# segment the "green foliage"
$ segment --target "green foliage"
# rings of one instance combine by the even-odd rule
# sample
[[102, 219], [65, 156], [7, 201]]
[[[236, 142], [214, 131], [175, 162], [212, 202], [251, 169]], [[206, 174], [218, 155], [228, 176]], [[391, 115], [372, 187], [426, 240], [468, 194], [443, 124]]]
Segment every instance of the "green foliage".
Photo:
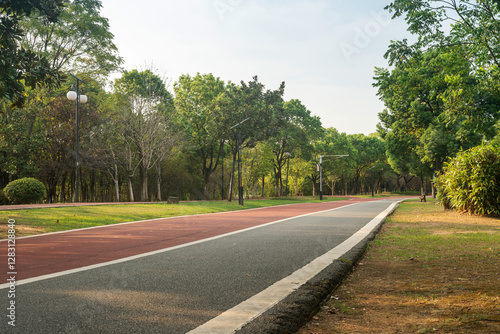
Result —
[[455, 1], [437, 0], [394, 0], [385, 8], [396, 18], [404, 18], [408, 25], [408, 31], [417, 37], [416, 42], [410, 45], [407, 39], [392, 42], [385, 56], [394, 70], [376, 69], [375, 86], [380, 88], [378, 93], [388, 109], [379, 115], [381, 122], [377, 131], [386, 139], [389, 162], [396, 172], [428, 176], [432, 170], [441, 171], [443, 161], [454, 156], [461, 150], [467, 150], [493, 138], [495, 134], [495, 123], [500, 117], [499, 61], [500, 49], [496, 36], [500, 33], [500, 10], [498, 1], [486, 0], [474, 2], [459, 0]]
[[392, 13], [394, 18], [403, 17], [408, 25], [408, 31], [417, 36], [418, 40], [414, 45], [408, 46], [406, 40], [394, 42], [389, 49], [387, 55], [392, 65], [403, 61], [416, 50], [442, 48], [451, 45], [459, 45], [467, 49], [471, 63], [480, 64], [487, 64], [494, 63], [499, 66], [500, 47], [497, 41], [497, 37], [500, 31], [500, 23], [499, 19], [500, 9], [496, 0], [486, 0], [476, 1], [456, 0], [452, 1], [442, 0], [395, 0], [385, 8]]
[[[108, 155], [113, 160], [119, 159], [126, 170], [129, 180], [129, 197], [133, 201], [132, 179], [136, 169], [140, 166], [141, 182], [141, 201], [147, 201], [149, 196], [148, 191], [148, 171], [157, 165], [157, 178], [161, 171], [161, 162], [172, 153], [174, 145], [181, 136], [173, 134], [174, 116], [174, 108], [172, 96], [166, 87], [165, 81], [151, 70], [147, 69], [140, 72], [136, 70], [125, 71], [120, 79], [115, 80], [115, 96], [117, 100], [117, 106], [120, 110], [114, 118], [114, 126], [106, 129], [114, 135], [102, 134], [108, 144]], [[159, 190], [162, 186], [157, 184]], [[182, 148], [179, 144], [176, 148]]]
[[135, 69], [131, 71], [124, 71], [122, 77], [116, 80], [114, 86], [117, 93], [123, 97], [129, 97], [132, 95], [152, 100], [152, 104], [159, 107], [161, 109], [165, 109], [172, 110], [173, 106], [173, 100], [172, 96], [166, 87], [164, 79], [163, 79], [148, 69], [140, 72]]
[[25, 86], [34, 88], [42, 84], [57, 85], [61, 80], [59, 74], [51, 65], [48, 59], [44, 56], [39, 55], [19, 45], [19, 40], [25, 33], [21, 26], [21, 20], [31, 15], [46, 24], [54, 24], [57, 20], [63, 7], [63, 0], [38, 0], [30, 1], [6, 0], [0, 2], [0, 53], [0, 99], [8, 100], [18, 107], [22, 106], [25, 101]]
[[67, 4], [59, 16], [59, 24], [47, 25], [44, 21], [32, 16], [22, 21], [22, 27], [26, 32], [21, 42], [23, 47], [49, 59], [55, 69], [73, 72], [80, 72], [91, 73], [95, 76], [100, 76], [101, 81], [107, 80], [107, 74], [118, 71], [123, 59], [119, 57], [117, 48], [112, 41], [114, 37], [110, 30], [108, 19], [101, 16], [100, 12], [102, 5], [101, 0], [66, 0]]
[[377, 69], [374, 86], [379, 87], [378, 95], [387, 107], [385, 111], [379, 114], [380, 120], [379, 131], [387, 141], [387, 155], [394, 170], [400, 173], [410, 173], [414, 175], [428, 174], [433, 166], [438, 172], [441, 168], [441, 162], [454, 155], [461, 149], [466, 149], [479, 145], [482, 141], [491, 139], [495, 132], [495, 123], [499, 117], [500, 103], [496, 69], [482, 69], [475, 71], [473, 65], [467, 59], [466, 49], [450, 47], [449, 48], [433, 49], [425, 52], [416, 51], [404, 61], [397, 63], [393, 70]]
[[0, 189], [0, 205], [6, 205], [10, 204], [10, 202], [8, 198], [6, 196], [4, 191], [2, 190], [4, 189]]
[[312, 158], [311, 150], [312, 148], [311, 142], [321, 137], [323, 133], [323, 129], [319, 117], [312, 115], [310, 110], [307, 109], [300, 100], [294, 99], [284, 103], [284, 107], [282, 111], [275, 114], [273, 121], [275, 124], [276, 134], [268, 141], [276, 145], [272, 145], [275, 152], [279, 156], [283, 155], [287, 152], [293, 153], [297, 156], [300, 156], [308, 160]]
[[304, 106], [300, 100], [294, 99], [284, 103], [283, 108], [274, 113], [272, 121], [276, 132], [269, 138], [268, 143], [272, 148], [274, 155], [273, 159], [275, 178], [275, 195], [278, 196], [283, 193], [283, 173], [282, 169], [287, 161], [287, 156], [291, 155], [302, 158], [310, 161], [313, 157], [313, 147], [312, 142], [320, 138], [323, 132], [320, 119], [316, 116], [312, 116], [310, 111]]
[[28, 106], [23, 108], [11, 108], [5, 103], [0, 103], [0, 157], [0, 171], [7, 174], [10, 180], [34, 175], [39, 169], [38, 165], [40, 158], [40, 154], [44, 145], [44, 133], [35, 127], [37, 112], [32, 108]]
[[482, 145], [469, 150], [459, 153], [456, 158], [445, 164], [443, 174], [437, 178], [436, 183], [439, 193], [439, 197], [441, 202], [446, 208], [469, 212], [473, 214], [490, 215], [500, 215], [500, 147], [493, 145]]
[[23, 178], [10, 182], [4, 189], [5, 194], [10, 201], [15, 204], [30, 204], [35, 203], [41, 200], [45, 195], [45, 187], [42, 182], [32, 178]]
[[[343, 175], [348, 175], [355, 172], [356, 167], [355, 154], [357, 151], [353, 144], [352, 137], [344, 133], [340, 133], [334, 128], [327, 128], [322, 139], [314, 142], [315, 151], [319, 155], [348, 155], [350, 156], [340, 159], [325, 159], [323, 162], [323, 173], [325, 178], [334, 177], [332, 178], [337, 178]], [[316, 164], [311, 166], [316, 170]]]
[[224, 113], [225, 109], [223, 109], [226, 86], [223, 80], [210, 74], [198, 74], [194, 78], [189, 75], [182, 75], [174, 86], [175, 94], [175, 104], [181, 125], [189, 141], [189, 146], [194, 152], [193, 157], [203, 174], [205, 183], [204, 195], [205, 199], [209, 199], [209, 193], [208, 188], [210, 180], [210, 175], [215, 172], [219, 164], [223, 152], [224, 140], [230, 135], [227, 132], [228, 124], [225, 120]]

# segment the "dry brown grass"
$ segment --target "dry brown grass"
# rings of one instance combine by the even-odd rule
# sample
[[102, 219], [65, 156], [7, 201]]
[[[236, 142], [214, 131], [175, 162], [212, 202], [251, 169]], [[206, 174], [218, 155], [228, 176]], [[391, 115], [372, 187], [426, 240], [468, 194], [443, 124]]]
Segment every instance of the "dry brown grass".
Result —
[[[46, 229], [42, 227], [33, 226], [25, 225], [16, 225], [16, 237], [21, 237], [35, 235], [43, 233], [46, 233]], [[4, 238], [7, 236], [9, 228], [7, 224], [0, 224], [0, 239]]]
[[412, 203], [403, 204], [387, 222], [365, 256], [348, 279], [334, 293], [332, 298], [314, 318], [299, 334], [351, 333], [500, 333], [500, 219], [465, 215], [444, 210], [433, 203]]

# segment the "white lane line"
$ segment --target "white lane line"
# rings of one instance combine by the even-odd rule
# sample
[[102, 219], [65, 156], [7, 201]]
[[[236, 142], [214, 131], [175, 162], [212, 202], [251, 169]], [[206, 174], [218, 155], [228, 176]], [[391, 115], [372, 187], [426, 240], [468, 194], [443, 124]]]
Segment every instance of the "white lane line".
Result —
[[[22, 285], [67, 275], [85, 271], [98, 268], [116, 264], [138, 259], [149, 256], [155, 255], [174, 250], [218, 239], [237, 234], [279, 223], [298, 218], [314, 215], [346, 208], [350, 206], [361, 204], [362, 203], [356, 203], [336, 208], [325, 210], [288, 218], [252, 227], [245, 229], [232, 232], [196, 241], [163, 249], [115, 260], [87, 266], [73, 269], [31, 278], [18, 281], [16, 281], [16, 286]], [[9, 283], [0, 284], [0, 290], [9, 288]]]
[[341, 244], [280, 281], [277, 282], [266, 289], [234, 307], [228, 310], [188, 333], [189, 334], [232, 334], [268, 310], [314, 277], [330, 265], [336, 260], [353, 248], [375, 229], [392, 211], [400, 202], [395, 202], [391, 206], [381, 213], [348, 239]]
[[[277, 205], [269, 207], [263, 207], [229, 211], [217, 212], [200, 214], [179, 216], [156, 218], [137, 221], [127, 222], [112, 224], [95, 226], [83, 228], [68, 230], [32, 235], [16, 238], [16, 240], [32, 238], [37, 238], [59, 234], [71, 233], [72, 232], [77, 232], [96, 229], [111, 228], [126, 225], [151, 222], [165, 220], [178, 219], [183, 218], [190, 219], [188, 218], [202, 217], [208, 215], [218, 215], [235, 213], [242, 212], [254, 211], [287, 206], [296, 205], [309, 204], [307, 203], [296, 203], [292, 204], [287, 204]], [[8, 243], [8, 239], [1, 239], [0, 243], [4, 242]], [[324, 202], [321, 204], [329, 203], [333, 203], [331, 202]]]

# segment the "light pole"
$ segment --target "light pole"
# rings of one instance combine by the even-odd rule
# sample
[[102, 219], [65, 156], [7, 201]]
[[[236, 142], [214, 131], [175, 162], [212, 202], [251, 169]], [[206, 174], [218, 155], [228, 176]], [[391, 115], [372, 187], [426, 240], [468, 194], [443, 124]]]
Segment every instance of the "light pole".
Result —
[[237, 134], [235, 130], [235, 128], [242, 124], [250, 119], [251, 118], [248, 118], [230, 128], [237, 140], [238, 163], [238, 187], [239, 201], [239, 205], [244, 205], [243, 194], [242, 178], [241, 157], [241, 147], [240, 149], [241, 141], [241, 134]]
[[286, 186], [286, 191], [285, 196], [289, 196], [289, 161], [292, 154], [290, 152], [286, 152], [285, 155], [287, 158], [287, 169]]
[[79, 202], [79, 142], [79, 106], [81, 102], [83, 104], [87, 102], [87, 96], [80, 93], [80, 89], [79, 82], [86, 83], [71, 73], [70, 75], [76, 79], [76, 91], [69, 91], [67, 94], [67, 98], [72, 101], [76, 101], [76, 143], [75, 147], [76, 159], [76, 163], [75, 186], [75, 192], [74, 201], [75, 203]]
[[221, 195], [221, 199], [223, 200], [225, 199], [224, 188], [224, 146], [226, 142], [226, 140], [223, 140], [222, 143], [222, 174]]
[[347, 157], [350, 155], [320, 155], [319, 171], [320, 173], [320, 200], [323, 200], [323, 194], [322, 175], [322, 162], [323, 158], [329, 157], [328, 158], [332, 157], [338, 159], [345, 157]]

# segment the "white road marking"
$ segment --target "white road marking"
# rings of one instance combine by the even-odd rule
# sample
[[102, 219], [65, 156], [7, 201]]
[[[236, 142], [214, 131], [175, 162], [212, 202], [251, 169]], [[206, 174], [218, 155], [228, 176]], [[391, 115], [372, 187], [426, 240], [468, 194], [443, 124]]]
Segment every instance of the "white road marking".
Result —
[[354, 247], [375, 229], [392, 211], [400, 202], [395, 202], [391, 206], [381, 213], [348, 239], [341, 244], [280, 281], [277, 282], [266, 289], [234, 307], [226, 311], [202, 325], [191, 331], [187, 334], [232, 334], [271, 308], [314, 277]]
[[[125, 262], [159, 254], [170, 251], [218, 239], [237, 234], [279, 223], [294, 219], [313, 215], [338, 210], [361, 203], [356, 203], [336, 208], [325, 210], [288, 218], [252, 227], [245, 229], [232, 232], [188, 243], [154, 251], [124, 258], [88, 266], [73, 269], [26, 279], [18, 281], [16, 281], [16, 286], [27, 284], [40, 281], [54, 278], [72, 274], [98, 268]], [[0, 284], [0, 290], [9, 288], [9, 283]]]
[[[137, 221], [127, 222], [112, 224], [95, 226], [83, 228], [68, 230], [32, 235], [16, 238], [16, 240], [43, 237], [52, 235], [69, 233], [95, 229], [110, 228], [117, 226], [128, 225], [132, 224], [152, 222], [156, 221], [167, 220], [182, 218], [190, 218], [203, 216], [207, 215], [211, 215], [228, 214], [238, 212], [246, 212], [286, 206], [293, 205], [308, 204], [306, 203], [297, 203], [293, 204], [286, 204], [267, 207], [252, 208], [248, 209], [228, 211], [208, 213], [200, 214], [168, 217], [149, 219]], [[8, 239], [1, 239], [0, 243], [4, 242], [8, 243]], [[322, 202], [325, 203], [332, 203], [330, 202]]]

